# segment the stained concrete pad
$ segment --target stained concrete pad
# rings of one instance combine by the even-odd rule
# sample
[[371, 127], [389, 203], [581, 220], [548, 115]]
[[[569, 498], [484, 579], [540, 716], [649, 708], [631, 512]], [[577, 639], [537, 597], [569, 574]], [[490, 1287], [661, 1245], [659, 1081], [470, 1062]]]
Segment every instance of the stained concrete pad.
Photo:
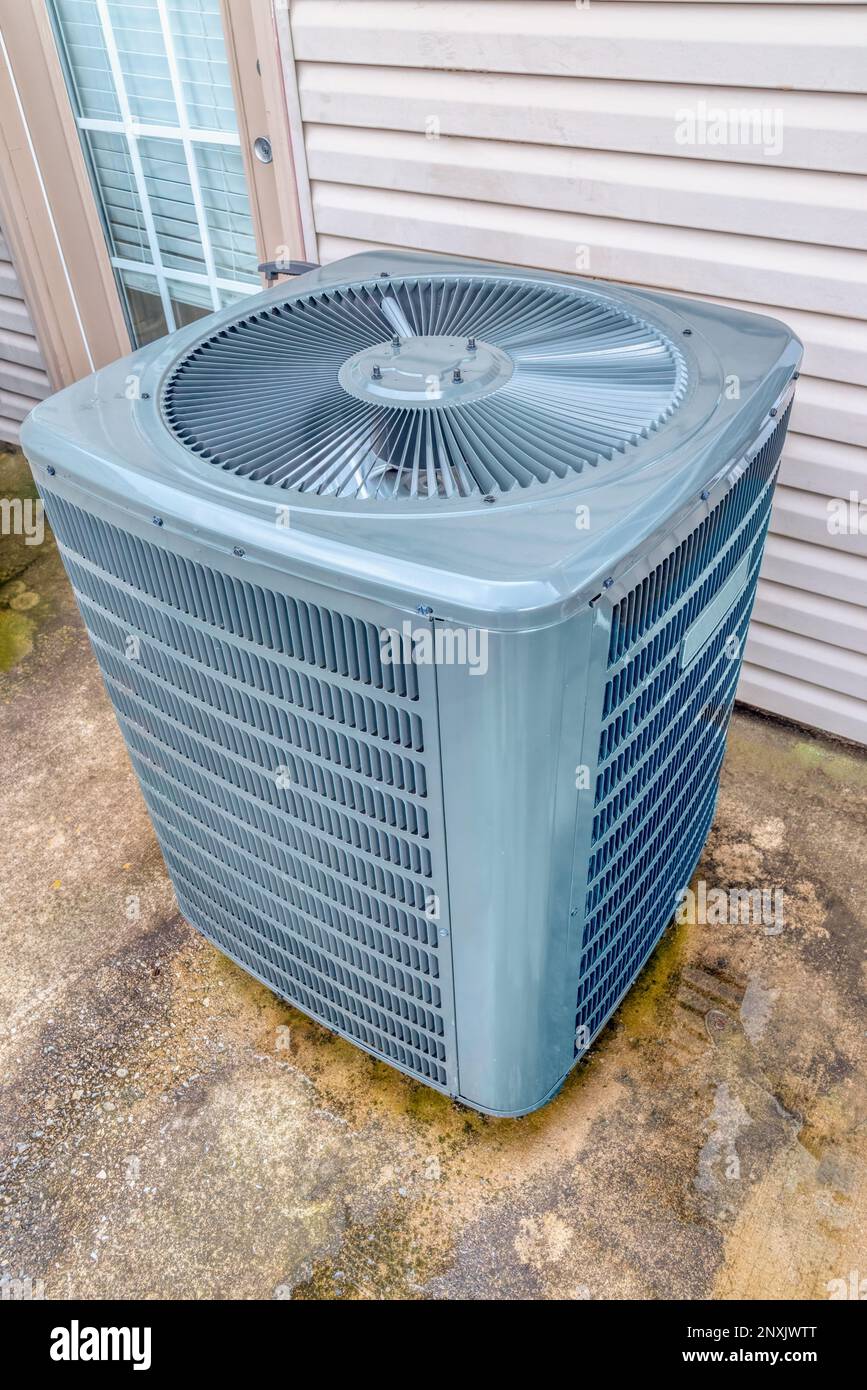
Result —
[[[0, 539], [0, 707], [3, 825], [0, 872], [0, 1281], [29, 1280], [49, 1298], [521, 1299], [823, 1298], [867, 1275], [863, 1053], [867, 835], [867, 756], [741, 709], [733, 721], [716, 822], [695, 878], [714, 888], [758, 886], [783, 890], [783, 930], [759, 923], [674, 924], [588, 1058], [547, 1108], [519, 1121], [484, 1118], [377, 1063], [285, 1004], [218, 953], [179, 915], [155, 839], [53, 542], [34, 547], [12, 535]], [[21, 456], [0, 457], [0, 496], [34, 495]]]

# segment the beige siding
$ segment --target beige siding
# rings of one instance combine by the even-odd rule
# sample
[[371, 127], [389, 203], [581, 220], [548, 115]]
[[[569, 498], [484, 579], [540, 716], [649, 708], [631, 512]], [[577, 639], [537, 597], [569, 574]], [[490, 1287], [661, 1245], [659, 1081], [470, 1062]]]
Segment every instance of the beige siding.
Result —
[[[867, 489], [867, 11], [860, 5], [716, 3], [592, 3], [583, 9], [569, 0], [424, 0], [294, 0], [289, 80], [297, 87], [319, 255], [325, 261], [371, 245], [411, 247], [570, 271], [586, 256], [589, 275], [715, 299], [782, 317], [803, 337], [806, 353], [740, 693], [759, 706], [867, 743], [867, 537], [828, 534], [828, 501]], [[681, 144], [674, 138], [679, 111], [704, 106], [780, 112], [784, 139], [766, 144]]]
[[18, 443], [20, 423], [35, 403], [49, 394], [50, 386], [28, 311], [9, 251], [0, 228], [0, 443]]

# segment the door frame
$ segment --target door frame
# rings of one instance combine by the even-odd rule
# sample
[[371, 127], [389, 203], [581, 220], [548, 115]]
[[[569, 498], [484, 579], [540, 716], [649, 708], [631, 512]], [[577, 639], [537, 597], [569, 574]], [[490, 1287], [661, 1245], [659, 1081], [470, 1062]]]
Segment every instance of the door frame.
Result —
[[[130, 352], [132, 345], [45, 0], [0, 0], [0, 215], [52, 386], [57, 389]], [[311, 254], [303, 223], [273, 0], [219, 0], [259, 260], [303, 259]], [[272, 163], [264, 164], [252, 154], [255, 139], [268, 136], [273, 153]]]
[[59, 388], [130, 351], [129, 337], [46, 6], [40, 0], [22, 5], [21, 0], [0, 0], [0, 214], [52, 387]]

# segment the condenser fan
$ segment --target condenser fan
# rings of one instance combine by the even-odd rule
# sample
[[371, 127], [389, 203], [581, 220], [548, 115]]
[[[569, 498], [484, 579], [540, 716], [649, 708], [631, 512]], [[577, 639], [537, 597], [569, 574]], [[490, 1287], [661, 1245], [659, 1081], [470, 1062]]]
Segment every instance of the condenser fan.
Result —
[[250, 480], [300, 492], [369, 499], [467, 497], [541, 485], [624, 452], [665, 422], [683, 398], [687, 379], [684, 357], [658, 329], [600, 296], [551, 283], [480, 276], [443, 275], [399, 278], [384, 276], [331, 290], [299, 295], [257, 311], [211, 335], [183, 357], [167, 383], [163, 399], [165, 418], [182, 443], [210, 463]]

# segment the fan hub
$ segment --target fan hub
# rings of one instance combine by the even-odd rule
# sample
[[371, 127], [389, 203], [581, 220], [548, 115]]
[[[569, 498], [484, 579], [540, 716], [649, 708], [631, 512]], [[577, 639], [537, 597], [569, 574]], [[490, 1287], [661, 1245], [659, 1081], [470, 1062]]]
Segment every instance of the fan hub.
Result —
[[461, 336], [424, 335], [383, 342], [363, 349], [346, 360], [339, 369], [338, 380], [343, 389], [356, 398], [383, 404], [412, 408], [439, 407], [466, 402], [486, 396], [506, 383], [514, 372], [514, 363], [507, 353], [491, 344]]

